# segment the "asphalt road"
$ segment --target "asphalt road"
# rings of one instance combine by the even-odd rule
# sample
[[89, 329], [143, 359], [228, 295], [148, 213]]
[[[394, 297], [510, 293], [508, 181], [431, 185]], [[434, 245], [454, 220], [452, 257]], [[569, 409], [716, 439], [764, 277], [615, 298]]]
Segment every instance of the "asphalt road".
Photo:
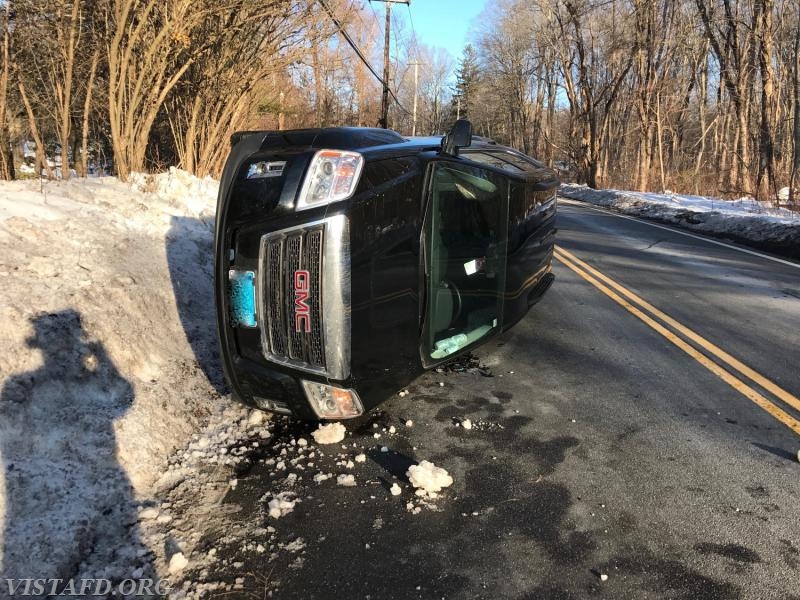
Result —
[[[304, 480], [301, 505], [273, 524], [284, 543], [301, 536], [305, 545], [297, 560], [285, 551], [275, 560], [230, 546], [223, 554], [243, 563], [247, 593], [261, 597], [266, 580], [275, 598], [387, 600], [413, 598], [548, 600], [591, 598], [800, 599], [800, 436], [791, 429], [800, 412], [773, 393], [779, 388], [789, 400], [800, 395], [800, 268], [581, 206], [561, 204], [558, 243], [567, 253], [553, 263], [557, 280], [543, 301], [515, 328], [476, 353], [494, 377], [475, 372], [427, 374], [409, 387], [410, 395], [387, 402], [378, 413], [349, 426], [350, 455], [364, 448], [370, 458], [355, 469], [357, 488], [338, 487], [333, 479], [318, 485]], [[446, 468], [456, 480], [434, 509], [412, 514], [405, 505], [415, 497], [403, 475], [410, 461], [426, 459]], [[234, 518], [265, 524], [263, 490], [271, 484], [267, 468], [260, 464], [240, 476], [238, 488], [224, 501], [243, 507]], [[730, 357], [711, 351], [655, 318], [620, 290], [630, 291]], [[759, 384], [731, 366], [730, 356], [763, 376]], [[282, 438], [309, 434], [306, 425], [285, 423]], [[632, 311], [580, 275], [576, 269], [622, 298]], [[316, 466], [336, 472], [337, 457], [328, 455]], [[454, 424], [465, 417], [477, 424], [470, 432]], [[386, 490], [396, 480], [404, 490], [398, 497]], [[685, 348], [652, 327], [656, 321]], [[372, 436], [394, 424], [398, 433]]]

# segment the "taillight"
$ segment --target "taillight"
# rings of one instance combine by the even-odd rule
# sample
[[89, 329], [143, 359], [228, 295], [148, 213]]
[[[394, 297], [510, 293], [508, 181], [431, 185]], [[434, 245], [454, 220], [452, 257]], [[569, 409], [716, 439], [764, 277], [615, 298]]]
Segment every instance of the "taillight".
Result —
[[322, 150], [317, 153], [312, 160], [301, 191], [297, 206], [298, 211], [346, 199], [352, 196], [357, 186], [364, 162], [363, 158], [359, 153], [346, 151]]

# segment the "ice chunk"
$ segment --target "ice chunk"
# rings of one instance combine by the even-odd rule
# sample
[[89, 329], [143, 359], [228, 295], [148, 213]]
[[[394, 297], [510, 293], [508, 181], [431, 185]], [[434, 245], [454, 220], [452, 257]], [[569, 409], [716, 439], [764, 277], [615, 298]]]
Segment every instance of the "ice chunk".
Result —
[[466, 430], [471, 430], [473, 425], [470, 419], [465, 419], [461, 422], [461, 426]]
[[356, 480], [352, 474], [341, 474], [337, 476], [337, 485], [345, 487], [356, 487]]
[[289, 495], [285, 492], [283, 492], [268, 502], [269, 516], [276, 519], [286, 515], [294, 509], [296, 502], [295, 500], [291, 500]]
[[395, 483], [391, 486], [390, 491], [393, 496], [401, 495], [402, 491], [400, 487], [397, 483]]
[[360, 463], [364, 463], [366, 460], [366, 455], [363, 453], [359, 454], [355, 457], [355, 462]]
[[267, 415], [262, 410], [254, 409], [250, 414], [248, 418], [247, 425], [250, 427], [255, 427], [263, 425], [267, 419]]
[[322, 425], [311, 434], [317, 444], [333, 444], [341, 442], [344, 439], [346, 431], [345, 427], [340, 423], [331, 423], [326, 425]]
[[172, 556], [169, 562], [168, 569], [169, 573], [173, 575], [178, 573], [188, 566], [189, 561], [182, 552], [178, 552]]
[[139, 516], [139, 520], [151, 520], [156, 519], [159, 515], [159, 509], [153, 507], [149, 507], [140, 511]]
[[440, 492], [443, 488], [451, 486], [453, 482], [452, 478], [444, 468], [437, 467], [429, 461], [423, 460], [417, 465], [412, 465], [408, 470], [406, 475], [413, 486], [425, 492]]

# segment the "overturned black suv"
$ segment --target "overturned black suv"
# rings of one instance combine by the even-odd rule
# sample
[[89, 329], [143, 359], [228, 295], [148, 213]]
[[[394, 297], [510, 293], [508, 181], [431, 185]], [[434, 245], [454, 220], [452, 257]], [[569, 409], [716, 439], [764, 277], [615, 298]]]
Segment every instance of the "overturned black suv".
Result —
[[470, 123], [462, 120], [443, 138], [405, 138], [392, 131], [357, 128], [235, 133], [220, 185], [215, 236], [215, 290], [218, 326], [224, 370], [236, 398], [250, 405], [308, 420], [353, 418], [379, 404], [423, 372], [481, 344], [518, 322], [552, 284], [551, 262], [554, 243], [557, 181], [556, 174], [528, 156], [484, 138], [472, 138]]

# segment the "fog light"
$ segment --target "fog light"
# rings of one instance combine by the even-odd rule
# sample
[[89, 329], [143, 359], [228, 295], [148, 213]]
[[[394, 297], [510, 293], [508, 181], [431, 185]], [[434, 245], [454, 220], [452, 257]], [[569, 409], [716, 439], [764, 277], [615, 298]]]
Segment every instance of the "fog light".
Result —
[[312, 407], [320, 419], [344, 419], [357, 417], [363, 414], [363, 407], [357, 393], [353, 390], [348, 390], [310, 381], [303, 381], [302, 383], [307, 397]]

